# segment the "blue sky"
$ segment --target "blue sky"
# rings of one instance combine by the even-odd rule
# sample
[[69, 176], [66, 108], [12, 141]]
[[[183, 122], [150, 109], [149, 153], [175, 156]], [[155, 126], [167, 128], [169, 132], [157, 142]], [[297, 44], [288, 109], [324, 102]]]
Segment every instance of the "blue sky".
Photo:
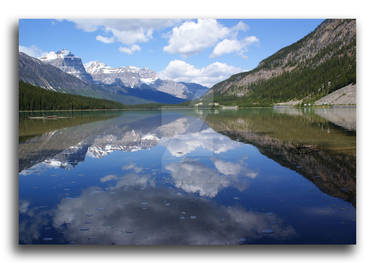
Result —
[[20, 50], [37, 57], [52, 51], [56, 51], [64, 48], [68, 49], [77, 56], [82, 58], [83, 63], [96, 60], [113, 67], [133, 65], [141, 68], [146, 67], [154, 70], [159, 73], [162, 77], [182, 81], [196, 82], [204, 85], [211, 86], [235, 73], [255, 68], [260, 61], [285, 46], [293, 43], [312, 31], [324, 20], [320, 19], [295, 19], [291, 20], [281, 19], [191, 19], [186, 20], [180, 19], [137, 20], [133, 19], [78, 19], [74, 20], [32, 19], [20, 19], [19, 24], [19, 40]]

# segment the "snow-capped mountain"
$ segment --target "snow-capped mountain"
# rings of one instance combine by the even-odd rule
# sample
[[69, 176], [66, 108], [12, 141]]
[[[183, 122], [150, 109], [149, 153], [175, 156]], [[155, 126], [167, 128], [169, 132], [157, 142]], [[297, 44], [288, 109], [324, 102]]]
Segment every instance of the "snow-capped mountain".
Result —
[[114, 151], [125, 151], [132, 152], [141, 150], [145, 149], [149, 149], [157, 145], [157, 144], [160, 139], [155, 135], [153, 134], [147, 134], [143, 135], [140, 131], [131, 130], [124, 133], [123, 136], [117, 136], [112, 134], [99, 137], [97, 137], [87, 151], [87, 155], [93, 158], [101, 158], [105, 156]]
[[157, 73], [149, 69], [141, 69], [137, 67], [133, 66], [125, 66], [117, 68], [113, 68], [101, 62], [97, 61], [92, 61], [84, 64], [86, 71], [92, 76], [93, 80], [107, 84], [111, 84], [117, 82], [119, 79], [125, 86], [129, 86], [132, 88], [139, 86], [143, 83], [148, 84], [152, 83], [158, 78]]
[[50, 90], [67, 93], [80, 95], [84, 95], [88, 93], [93, 94], [93, 90], [91, 86], [86, 82], [78, 78], [71, 74], [66, 73], [57, 67], [33, 57], [27, 55], [27, 54], [20, 52], [18, 60], [19, 66], [18, 65], [19, 80]]
[[195, 83], [190, 83], [176, 82], [172, 80], [163, 79], [153, 70], [146, 68], [140, 68], [132, 66], [111, 67], [101, 62], [97, 61], [89, 62], [83, 65], [82, 60], [66, 48], [56, 52], [50, 52], [38, 59], [27, 56], [21, 52], [19, 57], [20, 69], [19, 74], [20, 80], [42, 87], [60, 92], [64, 92], [81, 95], [108, 99], [118, 101], [126, 104], [149, 103], [179, 103], [198, 98], [206, 92], [208, 88]]
[[59, 68], [48, 63], [19, 52], [18, 65], [19, 80], [37, 86], [54, 91], [106, 99], [117, 101], [126, 104], [153, 103], [171, 103], [176, 104], [184, 102], [184, 100], [167, 93], [159, 91], [150, 87], [143, 83], [141, 88], [131, 88], [128, 86], [123, 85], [121, 81], [111, 84], [107, 84], [95, 82], [96, 81], [87, 82], [80, 79], [71, 74], [65, 72]]
[[99, 61], [93, 61], [83, 64], [86, 70], [92, 77], [95, 81], [107, 84], [119, 83], [120, 82], [124, 85], [134, 88], [141, 87], [145, 87], [144, 83], [151, 88], [174, 96], [178, 98], [186, 100], [198, 98], [209, 89], [196, 83], [193, 88], [189, 83], [176, 82], [172, 80], [161, 79], [155, 71], [145, 68], [140, 68], [133, 66], [126, 66], [115, 68], [109, 66]]
[[50, 52], [44, 56], [38, 58], [42, 61], [52, 65], [60, 69], [65, 72], [74, 76], [88, 83], [92, 82], [92, 78], [90, 74], [87, 73], [83, 65], [81, 58], [76, 56], [70, 51], [66, 49], [61, 50], [56, 52]]

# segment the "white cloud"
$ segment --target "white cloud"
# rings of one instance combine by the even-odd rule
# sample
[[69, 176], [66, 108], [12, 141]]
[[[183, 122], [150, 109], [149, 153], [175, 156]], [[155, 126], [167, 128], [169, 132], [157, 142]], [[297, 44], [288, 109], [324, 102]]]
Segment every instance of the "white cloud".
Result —
[[42, 50], [38, 47], [34, 45], [28, 46], [30, 47], [20, 45], [19, 47], [19, 51], [24, 53], [30, 56], [37, 58], [43, 56], [47, 54], [48, 53]]
[[241, 169], [241, 165], [237, 163], [228, 162], [218, 159], [213, 160], [213, 161], [216, 168], [219, 172], [225, 175], [236, 175], [240, 173]]
[[99, 41], [107, 44], [109, 43], [113, 43], [115, 41], [114, 37], [106, 37], [99, 35], [95, 38]]
[[[127, 45], [131, 45], [136, 43], [145, 42], [149, 41], [152, 37], [155, 30], [158, 30], [176, 25], [181, 20], [175, 19], [74, 19], [70, 21], [75, 23], [77, 28], [82, 30], [86, 32], [94, 32], [100, 30], [112, 35], [111, 37], [105, 37], [107, 40], [113, 38], [113, 40]], [[103, 37], [99, 35], [96, 39], [103, 42]]]
[[160, 73], [161, 78], [170, 79], [176, 81], [191, 82], [198, 83], [210, 87], [216, 83], [225, 79], [226, 79], [232, 75], [240, 72], [245, 70], [240, 68], [228, 65], [224, 63], [219, 62], [215, 62], [205, 67], [201, 68], [197, 68], [193, 65], [189, 64], [184, 61], [180, 60], [174, 60], [169, 62], [168, 66]]
[[140, 46], [136, 45], [132, 45], [130, 48], [126, 47], [119, 47], [119, 51], [124, 52], [122, 53], [132, 54], [137, 51], [140, 51], [141, 50]]
[[130, 30], [126, 30], [110, 29], [110, 30], [117, 41], [124, 44], [128, 44], [128, 45], [141, 42], [145, 42], [149, 41], [152, 37], [153, 31], [152, 29], [136, 28], [137, 29]]
[[180, 135], [186, 133], [189, 128], [192, 124], [192, 121], [187, 118], [180, 118], [178, 119], [173, 121], [166, 124], [163, 124], [157, 128], [157, 132], [160, 132], [162, 138], [163, 137], [172, 137], [176, 135]]
[[28, 211], [30, 204], [30, 202], [25, 200], [21, 200], [19, 204], [19, 212], [22, 213], [26, 213]]
[[122, 170], [132, 170], [137, 173], [139, 173], [143, 171], [143, 168], [139, 167], [134, 163], [131, 163], [122, 167]]
[[[215, 45], [219, 41], [225, 39], [237, 39], [237, 35], [239, 31], [247, 31], [250, 27], [242, 21], [232, 27], [226, 27], [214, 19], [199, 19], [196, 21], [185, 21], [183, 24], [181, 19], [72, 19], [71, 22], [75, 23], [76, 27], [86, 32], [101, 32], [104, 34], [97, 34], [96, 39], [104, 43], [110, 43], [119, 42], [128, 46], [122, 47], [120, 51], [130, 54], [137, 50], [132, 50], [131, 45], [135, 45], [134, 48], [139, 47], [137, 44], [147, 42], [151, 40], [155, 31], [167, 28], [173, 27], [173, 30], [163, 35], [169, 38], [168, 43], [163, 49], [166, 53], [179, 54], [185, 57], [199, 52], [207, 48]], [[248, 44], [247, 40], [241, 40], [242, 48], [237, 48], [237, 52], [239, 49], [244, 50]], [[212, 56], [216, 56], [215, 52]]]
[[[174, 54], [179, 54], [185, 57], [192, 55], [216, 44], [220, 40], [225, 38], [236, 39], [239, 31], [247, 31], [250, 27], [241, 21], [236, 25], [230, 28], [222, 25], [214, 19], [198, 19], [197, 22], [191, 21], [184, 22], [182, 25], [174, 27], [172, 31], [169, 35], [169, 40], [168, 45], [164, 47], [163, 51]], [[247, 43], [246, 39], [243, 43]]]
[[232, 31], [237, 33], [239, 31], [245, 31], [249, 30], [249, 26], [241, 21], [231, 29]]
[[172, 34], [169, 39], [168, 45], [163, 48], [163, 50], [169, 53], [176, 54], [180, 54], [185, 56], [189, 56], [193, 54], [197, 53], [209, 47], [214, 45], [217, 41], [225, 37], [230, 33], [230, 29], [224, 26], [219, 23], [214, 19], [198, 19], [198, 22], [190, 21], [185, 22], [181, 25], [173, 28]]
[[253, 179], [257, 176], [257, 173], [249, 169], [243, 165], [241, 160], [239, 163], [236, 163], [225, 161], [218, 159], [213, 159], [213, 162], [217, 170], [221, 173], [225, 175], [234, 175], [232, 176], [239, 175], [243, 175], [247, 177], [249, 177]]
[[114, 180], [117, 180], [117, 176], [115, 175], [109, 175], [105, 176], [101, 178], [100, 179], [100, 180], [102, 183]]
[[214, 197], [223, 189], [231, 186], [236, 188], [240, 191], [242, 191], [249, 187], [250, 183], [249, 178], [254, 179], [257, 175], [242, 164], [229, 162], [218, 159], [212, 159], [215, 166], [216, 170], [211, 168], [196, 160], [186, 158], [181, 162], [176, 162], [166, 165], [165, 167], [170, 173], [176, 187], [182, 189], [187, 192], [193, 193], [197, 193], [201, 196]]
[[[54, 211], [49, 213], [53, 215], [53, 226], [64, 233], [64, 239], [77, 244], [105, 244], [128, 245], [162, 245], [175, 244], [182, 245], [212, 245], [239, 244], [244, 236], [249, 242], [254, 242], [265, 237], [272, 238], [277, 241], [281, 239], [289, 238], [295, 235], [295, 230], [289, 225], [285, 223], [276, 215], [270, 216], [264, 213], [244, 210], [238, 207], [220, 206], [214, 202], [201, 198], [195, 198], [190, 195], [179, 195], [176, 190], [163, 187], [157, 188], [153, 186], [141, 186], [117, 185], [108, 191], [99, 191], [95, 188], [84, 189], [79, 197], [72, 199], [63, 199]], [[32, 221], [28, 221], [19, 228], [23, 242], [31, 242], [32, 238], [28, 237], [32, 234], [39, 238], [41, 228], [47, 224], [37, 219], [47, 218], [39, 213], [39, 217], [35, 216], [31, 217]], [[272, 222], [273, 235], [265, 234], [263, 229], [268, 229]], [[88, 224], [88, 214], [94, 219]], [[88, 231], [81, 231], [83, 226], [87, 227]], [[97, 208], [104, 208], [103, 211]], [[164, 205], [169, 202], [169, 206]]]
[[209, 127], [207, 129], [195, 132], [191, 132], [184, 134], [180, 134], [176, 135], [171, 138], [161, 138], [160, 144], [166, 147], [170, 154], [176, 157], [180, 157], [192, 152], [201, 147], [215, 154], [222, 153], [234, 149], [240, 145], [240, 143], [233, 141], [227, 137], [217, 133]]
[[216, 171], [198, 162], [193, 160], [186, 159], [182, 162], [178, 162], [170, 164], [165, 167], [171, 174], [171, 175], [174, 180], [175, 186], [182, 189], [187, 192], [192, 193], [199, 193], [200, 196], [207, 196], [212, 198], [216, 196], [219, 191], [223, 188], [228, 187], [231, 183], [229, 178], [224, 176], [220, 176]]
[[254, 36], [250, 36], [242, 40], [232, 39], [225, 39], [218, 43], [211, 54], [210, 57], [216, 57], [221, 56], [225, 54], [234, 53], [234, 52], [238, 53], [242, 56], [244, 56], [244, 54], [247, 50], [247, 47], [255, 43], [259, 42], [258, 38]]

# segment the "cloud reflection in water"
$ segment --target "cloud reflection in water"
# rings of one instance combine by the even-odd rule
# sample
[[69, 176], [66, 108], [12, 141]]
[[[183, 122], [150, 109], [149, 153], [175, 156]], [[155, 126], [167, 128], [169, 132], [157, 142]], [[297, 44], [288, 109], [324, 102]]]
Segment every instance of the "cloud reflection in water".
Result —
[[[200, 196], [206, 196], [212, 198], [216, 196], [220, 190], [231, 185], [241, 191], [249, 187], [250, 182], [248, 176], [255, 179], [256, 173], [246, 169], [240, 165], [230, 162], [223, 161], [218, 159], [213, 159], [217, 170], [213, 169], [198, 161], [193, 159], [185, 159], [181, 162], [176, 162], [166, 165], [166, 168], [170, 173], [176, 187], [180, 188], [189, 193], [199, 193]], [[229, 168], [235, 168], [230, 171]]]
[[126, 176], [120, 178], [116, 185], [100, 192], [97, 188], [86, 189], [78, 198], [62, 200], [58, 207], [54, 216], [54, 227], [63, 229], [65, 237], [69, 242], [84, 244], [88, 243], [113, 244], [143, 244], [147, 245], [160, 244], [237, 244], [244, 241], [251, 242], [267, 236], [278, 240], [292, 236], [296, 233], [291, 226], [284, 225], [279, 218], [274, 215], [250, 212], [240, 208], [219, 206], [211, 201], [187, 195], [183, 195], [171, 188], [160, 188], [153, 187], [152, 179], [148, 180], [134, 180], [138, 175]]

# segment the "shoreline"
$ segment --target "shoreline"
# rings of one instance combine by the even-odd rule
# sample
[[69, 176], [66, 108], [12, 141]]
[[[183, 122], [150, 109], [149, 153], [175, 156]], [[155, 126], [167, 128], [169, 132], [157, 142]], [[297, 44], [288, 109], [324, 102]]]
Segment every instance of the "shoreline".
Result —
[[[64, 110], [19, 110], [19, 113], [48, 112], [85, 112], [108, 111], [123, 111], [144, 110], [192, 110], [196, 109], [203, 110], [228, 110], [217, 107], [212, 108], [206, 107], [189, 107], [191, 106], [183, 107], [163, 106], [161, 107], [138, 107], [123, 109], [86, 109]], [[316, 105], [306, 106], [286, 105], [282, 105], [274, 104], [276, 105], [264, 106], [250, 106], [244, 107], [239, 105], [238, 110], [242, 109], [259, 108], [284, 108], [282, 107], [289, 108], [298, 108], [302, 109], [321, 108], [346, 107], [356, 108], [357, 104], [348, 104]]]

